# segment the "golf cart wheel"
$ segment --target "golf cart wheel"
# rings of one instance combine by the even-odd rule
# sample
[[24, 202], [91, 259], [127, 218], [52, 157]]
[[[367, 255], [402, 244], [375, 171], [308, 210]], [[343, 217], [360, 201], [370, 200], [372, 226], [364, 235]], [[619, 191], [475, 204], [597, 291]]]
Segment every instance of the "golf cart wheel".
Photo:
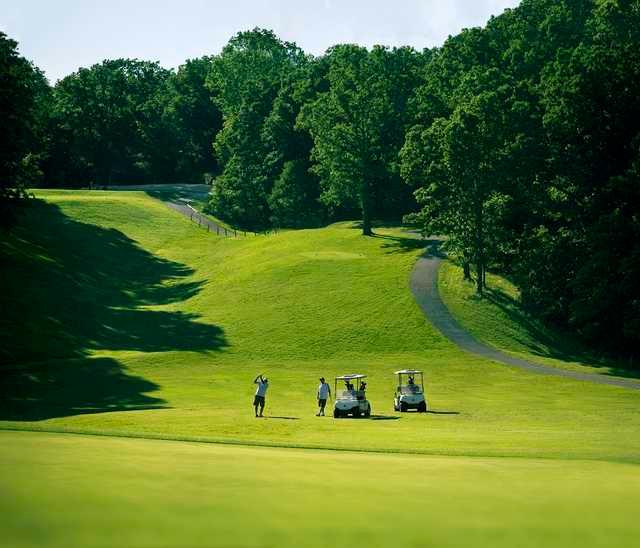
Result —
[[420, 413], [426, 413], [427, 409], [426, 404], [426, 402], [421, 402], [418, 406], [417, 411]]
[[364, 413], [364, 417], [370, 417], [371, 413], [371, 407], [372, 406], [368, 405], [366, 411]]
[[360, 416], [360, 410], [357, 406], [354, 410], [353, 408], [352, 414], [353, 418], [359, 418]]
[[406, 412], [408, 408], [407, 404], [403, 402], [401, 402], [400, 407], [400, 411], [402, 412]]
[[341, 413], [338, 409], [334, 409], [334, 410], [333, 414], [334, 418], [339, 418], [341, 417]]

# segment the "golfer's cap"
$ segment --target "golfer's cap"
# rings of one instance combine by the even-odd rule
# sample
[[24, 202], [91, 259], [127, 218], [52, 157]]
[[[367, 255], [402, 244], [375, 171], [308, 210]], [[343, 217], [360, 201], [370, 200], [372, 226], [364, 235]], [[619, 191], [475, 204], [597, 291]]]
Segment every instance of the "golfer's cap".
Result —
[[319, 380], [323, 382], [324, 382], [325, 378], [324, 377], [320, 377], [320, 379]]

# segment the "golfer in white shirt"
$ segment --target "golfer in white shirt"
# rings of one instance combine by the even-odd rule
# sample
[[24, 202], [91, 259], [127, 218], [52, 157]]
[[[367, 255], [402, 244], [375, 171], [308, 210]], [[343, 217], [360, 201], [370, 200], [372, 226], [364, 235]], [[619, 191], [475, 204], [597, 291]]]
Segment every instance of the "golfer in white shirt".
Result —
[[[261, 374], [257, 376], [254, 380], [254, 384], [258, 384], [255, 394], [254, 401], [255, 417], [262, 417], [265, 405], [265, 398], [268, 387], [268, 379]], [[258, 415], [258, 407], [260, 407], [260, 412]]]
[[325, 408], [327, 400], [331, 395], [330, 384], [326, 383], [324, 377], [320, 377], [320, 385], [318, 386], [317, 395], [319, 410], [316, 416], [325, 416]]

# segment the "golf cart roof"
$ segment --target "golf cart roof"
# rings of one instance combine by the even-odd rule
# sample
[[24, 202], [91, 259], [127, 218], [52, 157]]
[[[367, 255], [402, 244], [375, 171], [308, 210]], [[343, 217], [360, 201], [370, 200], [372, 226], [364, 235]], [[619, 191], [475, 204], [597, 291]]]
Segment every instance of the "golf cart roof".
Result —
[[407, 374], [409, 375], [420, 374], [423, 372], [419, 370], [407, 369], [403, 369], [405, 370], [400, 370], [395, 372], [395, 374]]
[[350, 380], [366, 378], [366, 375], [360, 374], [348, 374], [346, 375], [338, 376], [337, 375], [336, 380]]

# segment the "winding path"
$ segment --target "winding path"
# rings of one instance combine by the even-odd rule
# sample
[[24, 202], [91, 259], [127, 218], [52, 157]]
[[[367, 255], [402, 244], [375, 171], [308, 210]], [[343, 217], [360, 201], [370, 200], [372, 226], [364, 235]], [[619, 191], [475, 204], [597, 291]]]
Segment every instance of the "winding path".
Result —
[[442, 259], [428, 251], [419, 258], [411, 275], [410, 286], [415, 299], [429, 321], [448, 339], [462, 349], [473, 354], [498, 362], [523, 369], [533, 373], [557, 376], [639, 390], [640, 383], [630, 379], [578, 372], [542, 365], [506, 354], [479, 341], [463, 328], [451, 314], [440, 297], [438, 290], [438, 270]]

